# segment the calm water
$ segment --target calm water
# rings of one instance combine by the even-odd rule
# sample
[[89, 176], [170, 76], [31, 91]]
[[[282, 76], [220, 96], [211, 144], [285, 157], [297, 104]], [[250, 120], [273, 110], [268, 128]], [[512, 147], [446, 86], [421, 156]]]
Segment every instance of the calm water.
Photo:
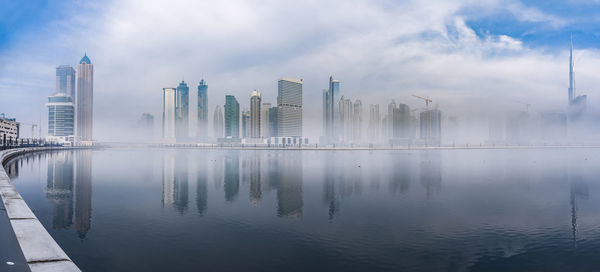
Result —
[[188, 149], [106, 149], [35, 154], [18, 159], [11, 167], [17, 170], [14, 184], [50, 233], [83, 271], [439, 271], [594, 271], [600, 268], [600, 149], [397, 151], [216, 151]]

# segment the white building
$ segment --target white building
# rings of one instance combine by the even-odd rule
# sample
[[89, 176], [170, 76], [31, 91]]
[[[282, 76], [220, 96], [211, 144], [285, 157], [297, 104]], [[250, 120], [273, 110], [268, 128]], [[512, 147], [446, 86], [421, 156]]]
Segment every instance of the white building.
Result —
[[175, 126], [176, 104], [176, 88], [163, 88], [163, 118], [162, 129], [163, 133], [162, 134], [164, 140], [168, 142], [174, 142], [176, 138], [175, 137]]
[[13, 118], [6, 118], [4, 114], [0, 114], [0, 142], [4, 140], [5, 138], [7, 141], [10, 139], [14, 141], [15, 139], [19, 138], [19, 123]]

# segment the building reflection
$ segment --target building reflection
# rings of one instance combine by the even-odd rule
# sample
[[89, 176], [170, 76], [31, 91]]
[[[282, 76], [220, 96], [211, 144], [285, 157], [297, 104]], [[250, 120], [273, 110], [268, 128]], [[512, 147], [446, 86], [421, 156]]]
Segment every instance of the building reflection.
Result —
[[225, 201], [231, 202], [236, 199], [239, 192], [240, 181], [239, 170], [239, 155], [236, 151], [232, 154], [228, 154], [225, 158], [224, 179], [224, 185]]
[[183, 214], [188, 208], [188, 193], [189, 195], [188, 186], [188, 161], [184, 154], [175, 154], [172, 152], [168, 152], [163, 157], [162, 181], [163, 183], [163, 196], [162, 200], [163, 206], [166, 205], [173, 206], [179, 213]]
[[47, 175], [47, 184], [45, 190], [44, 189], [46, 197], [53, 205], [53, 218], [52, 225], [54, 229], [67, 229], [73, 224], [73, 197], [74, 175], [73, 152], [59, 152], [57, 153], [49, 153]]
[[323, 187], [324, 195], [323, 201], [328, 208], [328, 218], [331, 222], [335, 216], [339, 209], [339, 204], [336, 195], [335, 184], [336, 186], [336, 178], [335, 153], [331, 152], [327, 152], [325, 158], [323, 170], [324, 183]]
[[86, 235], [89, 232], [91, 224], [92, 200], [92, 182], [91, 178], [92, 172], [92, 150], [81, 150], [74, 153], [74, 162], [75, 167], [74, 171], [75, 183], [75, 229], [82, 240]]
[[198, 168], [197, 172], [196, 196], [196, 200], [198, 213], [202, 215], [206, 212], [207, 208], [208, 194], [208, 183], [207, 179], [208, 175], [206, 167], [206, 163], [207, 163], [205, 159], [199, 159], [197, 164], [195, 164]]
[[427, 199], [430, 199], [433, 193], [437, 193], [441, 192], [442, 176], [442, 165], [439, 151], [430, 151], [428, 152], [421, 152], [420, 173], [420, 179], [421, 185], [425, 188], [426, 194]]
[[301, 217], [303, 205], [302, 163], [301, 154], [294, 152], [284, 152], [278, 155], [277, 168], [270, 170], [278, 172], [277, 183], [277, 201], [278, 205], [277, 209], [279, 217]]
[[390, 176], [389, 187], [390, 192], [395, 195], [399, 193], [403, 194], [409, 192], [411, 183], [411, 176], [413, 172], [413, 167], [411, 157], [409, 157], [405, 154], [398, 154], [396, 158], [392, 158], [392, 162], [391, 169], [392, 172]]
[[261, 167], [260, 157], [254, 153], [249, 159], [246, 165], [248, 170], [244, 171], [248, 173], [250, 183], [249, 198], [253, 205], [257, 205], [260, 200], [262, 195], [261, 180], [261, 170], [260, 165]]

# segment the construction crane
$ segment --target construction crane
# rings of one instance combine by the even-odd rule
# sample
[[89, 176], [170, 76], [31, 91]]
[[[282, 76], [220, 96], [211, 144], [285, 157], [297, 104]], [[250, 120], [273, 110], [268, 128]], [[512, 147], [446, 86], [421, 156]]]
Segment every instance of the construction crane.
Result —
[[413, 96], [420, 99], [424, 100], [426, 104], [426, 108], [428, 109], [429, 103], [433, 101], [427, 97], [427, 98], [419, 96], [413, 94], [412, 96]]

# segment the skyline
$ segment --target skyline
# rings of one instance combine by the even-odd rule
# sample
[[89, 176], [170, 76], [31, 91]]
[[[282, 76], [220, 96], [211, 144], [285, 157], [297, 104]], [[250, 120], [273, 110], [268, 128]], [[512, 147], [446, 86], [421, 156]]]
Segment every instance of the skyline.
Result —
[[[0, 110], [24, 122], [45, 120], [44, 98], [53, 92], [55, 68], [63, 64], [74, 63], [81, 51], [87, 51], [94, 58], [95, 74], [95, 111], [107, 113], [101, 116], [95, 115], [95, 136], [100, 140], [116, 140], [108, 131], [114, 126], [126, 132], [144, 111], [160, 117], [160, 87], [174, 85], [174, 79], [182, 77], [194, 86], [203, 78], [211, 83], [208, 110], [210, 114], [217, 104], [223, 106], [225, 93], [244, 98], [253, 88], [261, 91], [264, 102], [275, 103], [277, 88], [273, 82], [279, 77], [290, 76], [304, 79], [304, 100], [320, 103], [304, 103], [305, 135], [315, 139], [321, 136], [321, 98], [327, 79], [331, 74], [342, 82], [342, 94], [354, 100], [360, 98], [365, 108], [371, 104], [387, 105], [392, 98], [413, 108], [422, 108], [421, 102], [411, 97], [413, 93], [431, 97], [445, 112], [460, 115], [462, 109], [478, 112], [495, 106], [520, 111], [524, 106], [511, 100], [526, 101], [537, 110], [564, 108], [568, 77], [569, 35], [573, 32], [575, 71], [578, 93], [588, 94], [588, 110], [597, 118], [598, 91], [593, 88], [599, 84], [595, 69], [600, 66], [600, 55], [594, 41], [598, 32], [593, 24], [581, 22], [570, 9], [597, 8], [599, 4], [583, 3], [559, 4], [568, 11], [560, 13], [536, 2], [496, 1], [477, 3], [458, 1], [428, 5], [409, 2], [389, 5], [357, 1], [349, 3], [326, 2], [316, 11], [297, 16], [288, 8], [276, 5], [268, 8], [241, 3], [239, 7], [198, 5], [226, 17], [208, 16], [220, 23], [202, 26], [199, 21], [181, 15], [179, 21], [162, 20], [160, 27], [144, 19], [162, 9], [165, 14], [196, 9], [194, 4], [151, 5], [145, 10], [132, 10], [136, 2], [126, 2], [109, 5], [70, 3], [83, 11], [79, 14], [70, 14], [68, 7], [59, 21], [80, 20], [82, 27], [49, 24], [54, 20], [42, 22], [39, 30], [22, 31], [16, 28], [2, 38], [0, 44], [0, 59], [5, 60], [0, 67]], [[28, 36], [48, 28], [60, 31], [60, 35], [41, 35], [40, 40], [50, 42], [43, 50], [22, 45]], [[145, 34], [149, 28], [156, 28], [156, 35], [162, 39], [178, 38], [186, 42], [164, 51], [166, 45]], [[224, 46], [233, 38], [238, 39], [256, 35], [248, 44], [241, 46]], [[316, 3], [303, 3], [293, 7], [303, 11], [316, 8]], [[189, 113], [191, 124], [196, 124], [197, 110], [193, 106]], [[416, 16], [433, 6], [431, 19]], [[285, 22], [280, 28], [267, 25], [268, 20]], [[249, 101], [240, 99], [240, 110], [250, 109]], [[335, 6], [330, 17], [323, 17], [322, 11]], [[201, 41], [187, 34], [194, 32], [204, 35]], [[288, 22], [274, 11], [282, 11], [290, 17]], [[315, 22], [303, 20], [313, 15], [320, 19]], [[255, 34], [266, 30], [273, 30], [269, 36]], [[351, 9], [357, 5], [364, 9], [358, 14]], [[135, 38], [153, 45], [149, 49]], [[188, 104], [197, 105], [193, 94]], [[99, 19], [104, 23], [96, 26], [91, 23]], [[65, 43], [58, 43], [59, 37], [67, 38]], [[129, 100], [139, 101], [133, 105], [124, 103]], [[11, 22], [2, 21], [3, 25], [12, 27]], [[129, 10], [131, 17], [123, 17]], [[228, 33], [227, 38], [218, 33]]]

